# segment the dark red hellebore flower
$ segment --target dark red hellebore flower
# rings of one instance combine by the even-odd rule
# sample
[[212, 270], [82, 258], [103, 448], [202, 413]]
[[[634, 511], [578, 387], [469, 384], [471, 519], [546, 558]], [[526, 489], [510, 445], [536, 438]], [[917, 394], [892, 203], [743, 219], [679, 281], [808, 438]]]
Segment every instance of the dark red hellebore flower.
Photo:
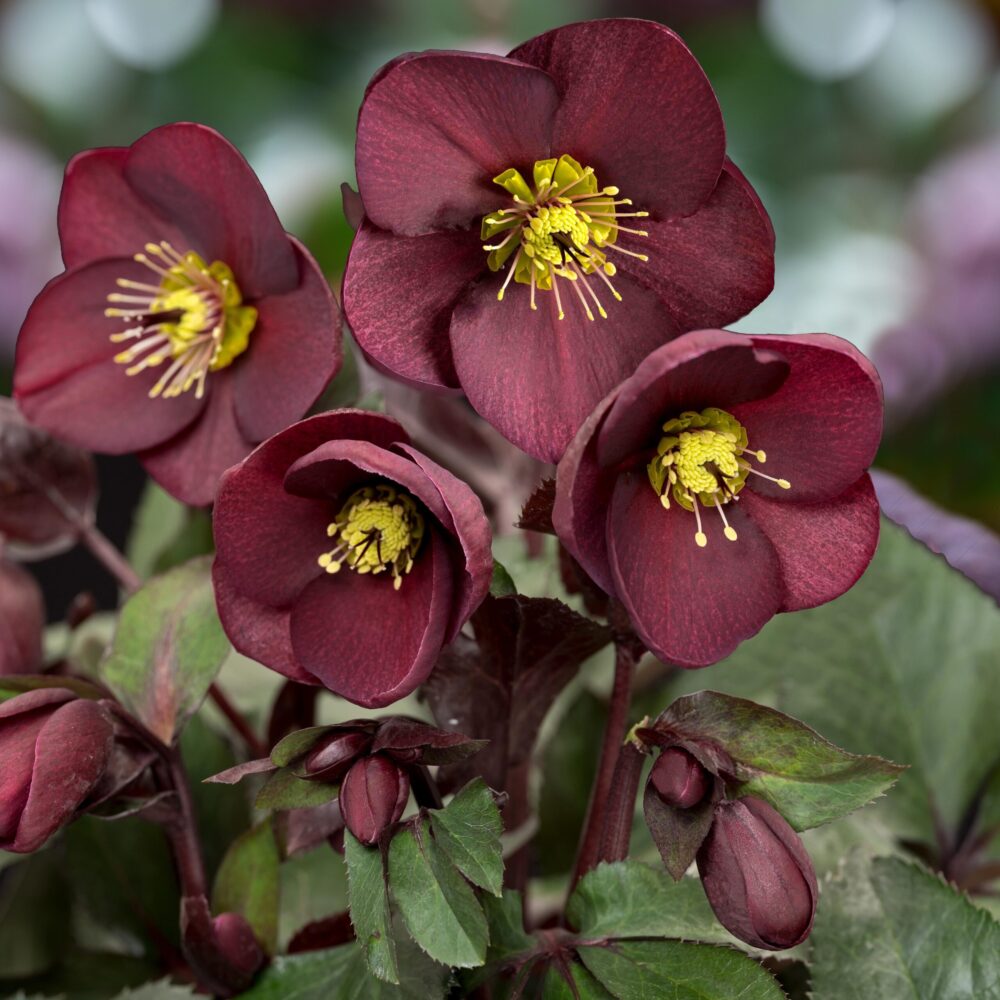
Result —
[[51, 281], [37, 297], [22, 326], [16, 352], [14, 394], [25, 416], [51, 433], [88, 450], [111, 453], [137, 452], [150, 475], [181, 501], [199, 506], [212, 502], [220, 473], [247, 455], [254, 446], [303, 415], [341, 365], [340, 314], [319, 267], [301, 245], [285, 233], [259, 181], [237, 150], [212, 128], [182, 122], [153, 130], [129, 147], [90, 150], [75, 157], [67, 168], [59, 210], [59, 229], [66, 271]]
[[369, 86], [359, 114], [356, 156], [358, 184], [365, 215], [352, 247], [344, 283], [345, 311], [360, 346], [375, 363], [399, 377], [419, 384], [463, 389], [474, 408], [520, 448], [542, 461], [556, 461], [591, 409], [653, 349], [686, 330], [729, 324], [769, 294], [773, 283], [773, 230], [756, 193], [726, 157], [724, 127], [716, 96], [697, 62], [679, 38], [661, 24], [613, 18], [560, 27], [519, 46], [506, 58], [466, 52], [429, 52], [402, 56], [379, 71]]
[[28, 853], [42, 846], [54, 832], [71, 820], [79, 807], [98, 785], [110, 758], [113, 742], [113, 724], [105, 708], [97, 702], [80, 699], [66, 689], [48, 688], [23, 693], [0, 705], [0, 850]]
[[790, 948], [805, 940], [811, 929], [818, 897], [817, 881], [812, 863], [799, 837], [782, 816], [767, 803], [753, 796], [718, 803], [711, 829], [697, 856], [698, 868], [707, 897], [719, 921], [736, 937], [755, 947], [773, 950]]
[[684, 667], [702, 667], [723, 658], [777, 613], [814, 607], [840, 595], [855, 583], [869, 563], [878, 541], [879, 510], [867, 469], [878, 446], [882, 423], [881, 387], [870, 363], [847, 342], [827, 335], [749, 336], [711, 330], [693, 332], [654, 351], [625, 382], [612, 391], [584, 424], [558, 467], [553, 524], [564, 544], [597, 583], [624, 604], [639, 636], [656, 656]]
[[342, 784], [339, 797], [340, 808], [347, 828], [361, 842], [370, 845], [376, 843], [383, 833], [400, 819], [409, 797], [410, 783], [409, 773], [386, 755], [376, 754], [359, 759], [352, 765]]
[[355, 703], [371, 707], [387, 705], [413, 691], [428, 676], [443, 645], [451, 640], [488, 592], [492, 569], [489, 527], [477, 496], [464, 484], [411, 446], [398, 422], [376, 413], [341, 409], [299, 422], [267, 441], [224, 476], [214, 511], [216, 597], [223, 626], [237, 650], [302, 683], [320, 684]]

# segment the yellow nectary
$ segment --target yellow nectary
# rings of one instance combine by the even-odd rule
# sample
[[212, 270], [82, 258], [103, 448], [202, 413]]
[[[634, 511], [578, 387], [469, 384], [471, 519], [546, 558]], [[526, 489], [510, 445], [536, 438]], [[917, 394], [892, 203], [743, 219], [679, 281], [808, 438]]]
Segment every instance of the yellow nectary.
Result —
[[698, 411], [687, 411], [663, 424], [664, 435], [658, 443], [656, 457], [646, 466], [649, 480], [665, 508], [669, 509], [671, 496], [683, 508], [694, 513], [696, 520], [695, 541], [702, 548], [708, 543], [702, 528], [699, 506], [716, 508], [723, 522], [725, 537], [734, 542], [737, 538], [737, 532], [728, 522], [723, 506], [737, 499], [749, 475], [756, 475], [774, 482], [783, 489], [790, 489], [789, 481], [766, 475], [753, 468], [746, 456], [752, 456], [762, 463], [766, 461], [765, 451], [749, 449], [746, 428], [729, 413], [716, 407]]
[[554, 291], [561, 319], [564, 315], [558, 279], [569, 281], [589, 319], [594, 319], [590, 301], [602, 317], [608, 316], [588, 277], [596, 276], [606, 285], [615, 299], [622, 300], [609, 278], [617, 272], [605, 253], [610, 249], [646, 261], [649, 257], [614, 246], [621, 231], [646, 236], [647, 232], [619, 225], [621, 217], [647, 217], [646, 211], [622, 212], [619, 207], [631, 205], [630, 199], [617, 199], [618, 187], [600, 187], [591, 167], [584, 167], [567, 154], [557, 158], [536, 161], [533, 170], [533, 189], [516, 168], [509, 168], [493, 180], [512, 195], [515, 206], [501, 209], [483, 217], [481, 235], [484, 240], [502, 235], [500, 242], [484, 244], [490, 269], [497, 272], [509, 262], [508, 274], [497, 296], [501, 301], [511, 280], [530, 286], [531, 308], [536, 309], [536, 290]]
[[334, 549], [319, 556], [318, 562], [329, 574], [337, 573], [343, 565], [359, 573], [377, 574], [391, 568], [394, 588], [398, 590], [402, 582], [402, 575], [410, 572], [424, 535], [424, 520], [413, 498], [388, 484], [360, 488], [351, 495], [327, 530], [327, 535], [338, 540]]
[[118, 278], [117, 286], [129, 291], [109, 293], [105, 315], [133, 323], [129, 328], [111, 335], [112, 342], [136, 341], [115, 356], [115, 362], [128, 365], [126, 372], [130, 376], [170, 360], [171, 364], [149, 392], [150, 398], [178, 396], [194, 387], [199, 398], [203, 395], [208, 374], [226, 367], [247, 349], [257, 318], [257, 309], [242, 304], [242, 296], [231, 269], [220, 260], [208, 264], [193, 250], [182, 255], [167, 243], [149, 244], [134, 259], [160, 276], [159, 285]]

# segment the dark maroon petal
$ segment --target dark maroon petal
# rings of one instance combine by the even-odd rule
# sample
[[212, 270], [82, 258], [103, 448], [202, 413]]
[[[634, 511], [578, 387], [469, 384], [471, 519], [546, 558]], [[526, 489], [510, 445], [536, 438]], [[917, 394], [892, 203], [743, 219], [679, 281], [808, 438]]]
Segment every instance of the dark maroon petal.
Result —
[[708, 79], [686, 46], [671, 30], [647, 20], [611, 19], [578, 23], [550, 31], [516, 48], [510, 56], [544, 69], [555, 80], [562, 98], [556, 119], [552, 143], [553, 156], [569, 153], [594, 170], [601, 185], [618, 185], [623, 195], [659, 218], [688, 215], [707, 199], [717, 183], [724, 162], [725, 136], [721, 111]]
[[615, 302], [597, 277], [589, 279], [605, 304], [609, 318], [589, 320], [568, 281], [559, 281], [566, 318], [559, 320], [554, 292], [537, 292], [537, 310], [531, 311], [529, 289], [521, 284], [509, 288], [503, 302], [497, 300], [500, 277], [494, 277], [472, 287], [454, 311], [450, 335], [455, 366], [470, 403], [488, 421], [519, 448], [542, 461], [558, 461], [578, 428], [608, 391], [625, 378], [648, 353], [678, 334], [664, 306], [654, 294], [623, 277], [614, 279], [623, 301]]
[[171, 399], [150, 399], [148, 393], [165, 369], [161, 366], [130, 376], [112, 359], [123, 347], [110, 341], [110, 335], [125, 328], [126, 322], [105, 317], [106, 296], [116, 290], [116, 279], [122, 277], [140, 281], [148, 280], [149, 271], [132, 260], [108, 259], [88, 264], [52, 279], [35, 300], [22, 326], [17, 345], [13, 392], [24, 415], [32, 422], [64, 440], [90, 450], [117, 454], [148, 448], [177, 434], [195, 418], [205, 404], [192, 391]]
[[596, 457], [603, 468], [618, 465], [638, 451], [656, 445], [663, 422], [687, 410], [699, 410], [711, 406], [729, 410], [736, 404], [770, 395], [782, 384], [788, 373], [788, 364], [770, 351], [754, 349], [755, 341], [743, 335], [714, 330], [705, 330], [688, 334], [660, 348], [646, 358], [631, 377], [620, 388], [599, 433]]
[[141, 453], [139, 457], [148, 474], [174, 497], [191, 506], [207, 506], [214, 501], [222, 473], [244, 459], [253, 449], [255, 443], [244, 438], [236, 419], [234, 381], [231, 371], [223, 371], [209, 376], [208, 404], [201, 416], [175, 437], [153, 449]]
[[859, 579], [874, 555], [879, 535], [879, 506], [870, 477], [865, 475], [838, 497], [814, 503], [794, 503], [765, 498], [752, 487], [742, 490], [739, 503], [743, 510], [767, 536], [778, 554], [785, 593], [782, 611], [792, 611], [815, 607], [840, 596]]
[[287, 293], [258, 299], [254, 304], [258, 311], [257, 322], [251, 334], [249, 350], [234, 364], [236, 418], [244, 437], [256, 443], [285, 428], [305, 413], [339, 369], [342, 361], [340, 312], [324, 276], [313, 258], [298, 241], [292, 240], [300, 273], [299, 285]]
[[384, 231], [365, 222], [353, 241], [344, 280], [344, 307], [347, 320], [361, 349], [388, 371], [414, 382], [451, 387], [457, 386], [448, 332], [454, 305], [472, 279], [486, 270], [485, 257], [478, 231], [469, 230], [435, 233], [409, 239]]
[[457, 567], [456, 591], [451, 616], [446, 632], [446, 641], [451, 641], [488, 593], [492, 578], [493, 564], [491, 530], [480, 500], [468, 485], [411, 446], [400, 444], [399, 449], [407, 454], [437, 489], [450, 516], [450, 529], [457, 538], [464, 557]]
[[195, 250], [209, 261], [222, 260], [232, 269], [245, 299], [253, 299], [294, 289], [299, 277], [295, 253], [256, 175], [236, 148], [212, 128], [194, 123], [175, 123], [152, 130], [130, 147], [124, 167], [124, 177], [141, 198], [178, 227], [190, 245], [175, 247], [180, 252]]
[[774, 280], [774, 233], [767, 215], [750, 185], [728, 162], [716, 187], [706, 203], [690, 216], [650, 222], [642, 226], [649, 234], [647, 238], [623, 235], [620, 246], [650, 256], [646, 263], [615, 257], [616, 263], [637, 281], [655, 290], [666, 303], [679, 330], [725, 327], [746, 314], [771, 293]]
[[129, 257], [143, 250], [146, 243], [165, 240], [175, 245], [183, 241], [177, 228], [137, 195], [124, 178], [124, 166], [128, 153], [128, 148], [102, 148], [84, 151], [71, 159], [66, 169], [59, 205], [58, 222], [63, 260], [68, 269], [100, 258]]
[[285, 491], [284, 480], [287, 469], [301, 457], [334, 438], [361, 438], [386, 448], [396, 441], [407, 441], [406, 434], [397, 422], [381, 414], [355, 410], [339, 410], [305, 419], [263, 443], [238, 467], [223, 477], [213, 515], [213, 529], [218, 557], [215, 579], [228, 581], [237, 593], [276, 608], [287, 606], [319, 571], [317, 560], [327, 540], [326, 528], [335, 513], [328, 501], [294, 496]]
[[665, 511], [643, 472], [622, 475], [615, 487], [608, 516], [609, 554], [618, 597], [626, 607], [636, 631], [653, 653], [665, 661], [685, 667], [702, 667], [720, 660], [757, 631], [781, 608], [784, 597], [778, 558], [766, 535], [734, 504], [728, 505], [727, 516], [740, 537], [733, 543], [723, 536], [721, 521], [714, 511], [701, 510], [708, 545], [701, 549], [695, 542], [695, 516], [675, 503]]
[[453, 530], [450, 513], [433, 481], [411, 460], [367, 441], [333, 440], [325, 443], [301, 458], [292, 465], [285, 478], [285, 489], [299, 496], [330, 499], [341, 503], [347, 499], [345, 493], [360, 482], [370, 481], [373, 476], [388, 479], [401, 486], [424, 504], [449, 533]]
[[30, 791], [19, 823], [14, 850], [27, 852], [35, 850], [69, 819], [100, 779], [107, 765], [113, 743], [114, 729], [105, 709], [95, 701], [75, 700], [57, 709], [38, 733]]
[[298, 663], [292, 650], [290, 630], [290, 609], [275, 608], [244, 596], [234, 588], [230, 581], [233, 574], [217, 559], [213, 568], [213, 580], [217, 607], [222, 624], [227, 636], [237, 651], [273, 670], [301, 683], [315, 685], [320, 683]]
[[[6, 718], [0, 728], [0, 755], [4, 764], [0, 771], [0, 847], [10, 845], [16, 836], [18, 825], [29, 794], [37, 736], [50, 714], [32, 707], [30, 703], [20, 708], [17, 714]], [[68, 692], [48, 689], [57, 693], [67, 696], [66, 700], [73, 698]], [[23, 701], [29, 695], [23, 695], [10, 701]], [[42, 700], [42, 707], [48, 703]], [[29, 692], [36, 695], [42, 692]]]
[[388, 574], [359, 574], [346, 569], [334, 576], [326, 575], [310, 584], [296, 602], [291, 615], [292, 646], [299, 662], [330, 690], [352, 702], [371, 708], [385, 706], [412, 692], [429, 675], [442, 648], [452, 595], [451, 569], [446, 546], [437, 530], [431, 530], [416, 558], [413, 570], [404, 577], [400, 590], [395, 590]]
[[559, 96], [549, 75], [509, 59], [490, 55], [454, 52], [430, 52], [397, 62], [369, 87], [359, 115], [356, 154], [358, 185], [368, 219], [380, 228], [406, 235], [418, 235], [436, 229], [479, 225], [479, 217], [508, 202], [510, 197], [491, 180], [509, 167], [529, 170], [535, 161], [549, 156], [551, 127]]
[[836, 497], [859, 479], [873, 460], [881, 436], [883, 416], [881, 386], [873, 366], [857, 349], [842, 339], [824, 334], [783, 336], [753, 336], [753, 345], [776, 352], [790, 364], [789, 377], [774, 395], [732, 408], [731, 413], [746, 426], [751, 449], [764, 449], [768, 465], [760, 470], [789, 481], [792, 489], [786, 491], [754, 476], [754, 489], [761, 494], [791, 502], [808, 502]]

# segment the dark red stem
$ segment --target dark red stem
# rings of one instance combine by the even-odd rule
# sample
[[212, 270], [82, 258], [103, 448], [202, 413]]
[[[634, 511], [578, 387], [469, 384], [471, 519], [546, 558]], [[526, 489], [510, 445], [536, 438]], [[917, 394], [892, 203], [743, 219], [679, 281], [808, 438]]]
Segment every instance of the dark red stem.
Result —
[[223, 690], [214, 682], [210, 687], [208, 693], [211, 699], [245, 743], [252, 757], [260, 758], [268, 755], [269, 749], [256, 733], [249, 721], [229, 699]]
[[611, 793], [607, 802], [601, 844], [596, 863], [626, 860], [628, 855], [636, 800], [645, 756], [631, 740], [621, 747], [613, 777]]

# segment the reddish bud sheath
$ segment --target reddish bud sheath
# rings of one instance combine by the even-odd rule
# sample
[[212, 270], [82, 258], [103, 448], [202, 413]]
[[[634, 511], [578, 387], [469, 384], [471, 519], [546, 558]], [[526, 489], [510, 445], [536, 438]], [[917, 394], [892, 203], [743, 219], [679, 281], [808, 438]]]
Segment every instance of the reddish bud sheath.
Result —
[[302, 776], [308, 779], [335, 783], [343, 777], [354, 760], [367, 749], [371, 741], [370, 734], [354, 731], [349, 731], [336, 734], [323, 740], [309, 752], [304, 761]]
[[400, 818], [409, 796], [410, 782], [408, 774], [387, 757], [377, 754], [357, 760], [349, 770], [342, 784], [340, 798], [341, 809], [347, 828], [360, 842], [371, 845], [375, 844], [383, 833]]
[[651, 771], [649, 779], [659, 797], [665, 804], [682, 809], [689, 809], [703, 801], [711, 786], [711, 777], [701, 764], [688, 752], [678, 747], [669, 747], [660, 754]]

